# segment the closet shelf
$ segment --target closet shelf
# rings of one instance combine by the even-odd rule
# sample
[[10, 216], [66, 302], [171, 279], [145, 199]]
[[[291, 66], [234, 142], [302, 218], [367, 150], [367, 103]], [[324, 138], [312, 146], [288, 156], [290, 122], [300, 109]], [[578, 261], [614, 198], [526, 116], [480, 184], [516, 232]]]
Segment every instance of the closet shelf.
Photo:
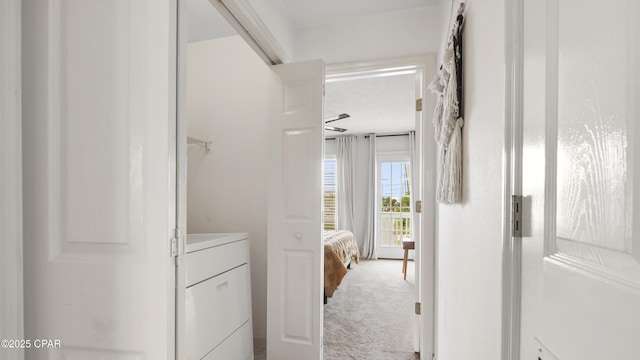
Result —
[[194, 145], [196, 145], [204, 147], [207, 151], [211, 150], [212, 141], [208, 141], [202, 140], [192, 137], [187, 137], [187, 144]]

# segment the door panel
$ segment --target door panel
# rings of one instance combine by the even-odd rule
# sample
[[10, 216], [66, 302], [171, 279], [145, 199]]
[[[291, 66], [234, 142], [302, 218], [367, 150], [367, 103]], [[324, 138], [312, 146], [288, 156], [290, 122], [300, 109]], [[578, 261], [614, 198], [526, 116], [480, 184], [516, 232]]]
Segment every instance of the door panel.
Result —
[[277, 91], [276, 109], [271, 119], [268, 236], [268, 298], [267, 343], [268, 359], [322, 359], [322, 288], [323, 248], [321, 214], [322, 199], [323, 121], [323, 100], [324, 66], [321, 60], [307, 62], [273, 66], [281, 82]]
[[314, 146], [313, 136], [317, 134], [312, 127], [305, 129], [288, 129], [283, 131], [283, 145], [282, 149], [284, 161], [283, 166], [284, 184], [286, 204], [286, 210], [285, 215], [287, 220], [292, 221], [298, 220], [303, 221], [313, 221], [313, 206], [316, 200], [313, 192], [309, 190], [306, 186], [314, 183], [313, 175], [318, 172], [308, 164], [309, 159], [313, 156]]
[[[130, 75], [131, 62], [138, 62], [146, 56], [141, 48], [136, 50], [135, 45], [145, 39], [140, 36], [128, 36], [131, 20], [126, 2], [100, 3], [68, 0], [51, 2], [48, 70], [50, 85], [47, 149], [50, 176], [48, 191], [53, 261], [86, 260], [89, 255], [109, 262], [123, 256], [136, 257], [144, 247], [141, 231], [143, 226], [142, 205], [142, 157], [131, 156], [142, 146], [141, 122], [130, 121], [137, 107], [129, 102], [137, 80]], [[87, 36], [87, 32], [98, 36]], [[97, 216], [83, 216], [90, 213]]]
[[633, 168], [638, 158], [638, 149], [634, 144], [637, 132], [633, 125], [640, 113], [635, 102], [640, 86], [638, 71], [640, 6], [633, 0], [618, 0], [604, 4], [571, 0], [550, 0], [545, 3], [525, 0], [524, 124], [523, 183], [524, 195], [532, 195], [532, 238], [523, 239], [522, 358], [595, 359], [635, 359], [640, 357], [640, 345], [631, 338], [640, 331], [640, 268], [637, 200]]
[[46, 351], [33, 348], [26, 350], [29, 359], [121, 359], [166, 358], [173, 353], [173, 262], [169, 252], [169, 235], [174, 227], [175, 183], [171, 171], [174, 167], [175, 109], [175, 66], [170, 55], [175, 49], [168, 34], [175, 32], [175, 9], [172, 3], [81, 0], [26, 1], [23, 5], [24, 150], [25, 278], [25, 338], [30, 339], [59, 339], [63, 346]]

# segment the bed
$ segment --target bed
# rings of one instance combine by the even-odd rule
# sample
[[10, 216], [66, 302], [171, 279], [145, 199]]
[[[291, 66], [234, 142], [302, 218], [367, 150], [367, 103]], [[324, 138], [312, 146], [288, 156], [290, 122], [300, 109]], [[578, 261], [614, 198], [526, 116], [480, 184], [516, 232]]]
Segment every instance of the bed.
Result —
[[326, 305], [327, 297], [332, 297], [335, 291], [340, 284], [342, 279], [347, 274], [347, 268], [350, 268], [352, 261], [359, 262], [359, 252], [356, 239], [351, 231], [345, 230], [333, 230], [324, 232], [324, 302]]

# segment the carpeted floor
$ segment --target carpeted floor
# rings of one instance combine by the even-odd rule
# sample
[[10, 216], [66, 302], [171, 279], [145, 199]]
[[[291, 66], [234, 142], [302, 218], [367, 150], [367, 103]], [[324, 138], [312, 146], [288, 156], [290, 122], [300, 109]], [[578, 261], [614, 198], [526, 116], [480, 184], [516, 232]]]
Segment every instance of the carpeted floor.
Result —
[[333, 296], [324, 307], [324, 360], [331, 360], [406, 360], [420, 359], [413, 351], [413, 307], [414, 271], [413, 262], [409, 262], [407, 281], [402, 279], [402, 260], [363, 260], [358, 264], [354, 264]]

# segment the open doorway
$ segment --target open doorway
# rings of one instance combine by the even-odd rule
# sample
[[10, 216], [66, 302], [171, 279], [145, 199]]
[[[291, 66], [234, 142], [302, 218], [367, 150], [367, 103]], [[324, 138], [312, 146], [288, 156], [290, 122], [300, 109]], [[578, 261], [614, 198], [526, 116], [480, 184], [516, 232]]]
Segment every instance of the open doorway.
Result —
[[[394, 358], [418, 359], [421, 345], [430, 349], [431, 330], [424, 331], [420, 317], [414, 315], [414, 302], [420, 303], [423, 292], [433, 294], [433, 281], [425, 280], [430, 289], [422, 289], [420, 278], [422, 274], [432, 279], [433, 242], [429, 241], [420, 249], [422, 214], [415, 211], [416, 201], [422, 200], [423, 168], [423, 115], [418, 106], [424, 90], [425, 71], [431, 74], [432, 61], [430, 56], [382, 61], [376, 63], [335, 65], [327, 67], [325, 110], [328, 119], [325, 136], [325, 180], [340, 179], [325, 189], [325, 223], [342, 229], [346, 226], [356, 234], [362, 261], [346, 274], [340, 287], [325, 307], [324, 344], [325, 357], [344, 355], [344, 351], [355, 356], [374, 357], [392, 353]], [[340, 163], [340, 154], [345, 152], [345, 138], [352, 138], [354, 163], [351, 181], [354, 185], [353, 206], [341, 204], [346, 195], [340, 195], [340, 184], [345, 182], [339, 170], [345, 166], [337, 166], [336, 172], [327, 178], [327, 165]], [[425, 268], [420, 270], [420, 251], [430, 254]], [[344, 212], [353, 213], [353, 224], [344, 221]], [[357, 341], [345, 342], [342, 335], [350, 330], [349, 338]], [[337, 191], [337, 196], [326, 196], [329, 191]], [[405, 263], [405, 252], [409, 255]]]
[[[247, 358], [265, 353], [266, 326], [266, 259], [258, 254], [266, 252], [266, 185], [262, 180], [267, 174], [265, 149], [269, 145], [262, 134], [266, 132], [269, 103], [273, 78], [272, 71], [211, 3], [206, 0], [181, 0], [179, 4], [179, 85], [179, 126], [178, 137], [179, 179], [182, 183], [178, 195], [180, 226], [186, 234], [186, 252], [183, 263], [178, 264], [178, 279], [183, 279], [177, 290], [177, 326], [178, 340], [177, 353], [179, 358]], [[212, 244], [201, 248], [189, 249], [195, 244]], [[194, 280], [194, 276], [206, 269], [208, 273]], [[198, 256], [204, 261], [198, 266]]]
[[[186, 291], [176, 296], [186, 304], [177, 321], [182, 354], [193, 354], [193, 349], [199, 349], [194, 358], [265, 358], [294, 358], [321, 359], [322, 312], [321, 271], [322, 267], [320, 169], [323, 142], [322, 95], [324, 64], [319, 60], [276, 65], [279, 61], [268, 54], [268, 46], [255, 40], [259, 31], [254, 22], [241, 20], [251, 16], [229, 3], [183, 0], [180, 13], [200, 16], [211, 10], [219, 11], [240, 35], [188, 40], [190, 29], [198, 23], [183, 15], [180, 20], [180, 86], [178, 90], [180, 109], [178, 152], [182, 165], [179, 171], [181, 225], [187, 230], [185, 266], [178, 262], [178, 278], [185, 278]], [[247, 245], [242, 245], [232, 237], [230, 244], [244, 247], [249, 254], [219, 274], [227, 274], [245, 268], [243, 279], [220, 282], [221, 286], [207, 293], [204, 301], [197, 300], [195, 288], [207, 283], [213, 276], [192, 284], [190, 272], [197, 271], [189, 257], [190, 240], [206, 236], [214, 241], [229, 234], [242, 234]], [[215, 267], [237, 256], [238, 250], [225, 255], [215, 248], [218, 259], [204, 260], [207, 268]], [[200, 10], [189, 10], [189, 2], [204, 7]], [[200, 24], [212, 24], [215, 16], [211, 15]], [[230, 316], [234, 322], [234, 326], [228, 326]]]
[[[183, 69], [183, 73], [202, 88], [198, 92], [188, 87], [183, 95], [184, 111], [191, 119], [183, 121], [178, 143], [184, 142], [184, 165], [188, 160], [195, 163], [183, 169], [189, 190], [180, 204], [184, 204], [182, 223], [188, 232], [247, 232], [250, 238], [252, 317], [255, 344], [273, 341], [277, 346], [267, 346], [272, 353], [271, 357], [317, 358], [321, 352], [322, 320], [321, 277], [321, 232], [306, 234], [303, 230], [288, 229], [285, 236], [271, 237], [267, 219], [277, 213], [270, 210], [272, 191], [268, 186], [269, 173], [273, 172], [269, 157], [271, 136], [269, 114], [276, 103], [292, 105], [287, 115], [294, 113], [307, 99], [321, 99], [322, 86], [302, 87], [299, 80], [289, 81], [284, 92], [282, 80], [278, 80], [277, 68], [285, 68], [289, 65], [269, 66], [263, 56], [256, 57], [256, 46], [246, 44], [246, 37], [231, 36], [218, 39], [200, 41], [188, 46], [191, 60], [196, 60], [196, 53], [209, 53], [210, 57], [197, 60], [201, 70]], [[284, 132], [290, 139], [278, 144], [301, 147], [304, 151], [286, 151], [287, 156], [276, 157], [297, 166], [320, 163], [320, 159], [301, 158], [305, 153], [310, 156], [322, 147], [322, 135], [317, 138], [319, 146], [309, 144], [316, 141], [317, 129], [300, 131], [300, 123], [295, 128]], [[409, 64], [385, 66], [415, 72], [432, 67], [425, 58], [404, 60]], [[314, 186], [295, 185], [287, 188], [291, 200], [304, 199]], [[316, 180], [319, 190], [321, 177], [319, 168], [317, 176], [298, 176], [306, 171], [288, 172], [289, 181]], [[271, 251], [272, 241], [295, 241], [296, 251], [281, 248]], [[423, 332], [424, 336], [414, 335], [414, 346], [425, 341], [431, 341], [430, 333]], [[226, 43], [226, 47], [208, 52], [208, 42]], [[288, 328], [272, 329], [270, 323], [287, 319], [296, 319], [282, 324]], [[309, 219], [320, 219], [320, 203], [311, 210]], [[277, 96], [307, 94], [311, 96], [298, 96], [290, 101], [278, 101]], [[319, 249], [297, 248], [308, 241], [316, 241]], [[410, 264], [408, 273], [417, 275], [414, 280], [418, 284], [420, 274], [419, 265], [412, 270]], [[287, 270], [287, 276], [278, 276], [277, 271], [287, 266], [300, 267]], [[292, 212], [301, 210], [297, 203], [291, 202], [286, 205]], [[330, 76], [347, 76], [348, 71], [334, 70]], [[288, 218], [300, 226], [302, 218], [294, 214]], [[308, 356], [298, 356], [301, 352], [301, 345], [308, 346]], [[353, 76], [378, 70], [361, 68]], [[282, 291], [275, 289], [284, 281], [290, 281]], [[186, 55], [178, 62], [184, 65], [191, 61]], [[187, 136], [194, 138], [193, 145], [186, 146]], [[272, 260], [267, 253], [284, 255]], [[316, 110], [323, 109], [320, 102], [311, 107]], [[237, 50], [253, 57], [236, 56]], [[309, 227], [314, 231], [321, 229], [313, 223]], [[204, 140], [204, 147], [199, 147], [197, 140]], [[272, 293], [286, 298], [271, 298]], [[322, 128], [321, 116], [316, 125]], [[396, 272], [402, 279], [401, 267]], [[279, 336], [283, 331], [291, 336]], [[422, 132], [416, 128], [417, 138]], [[419, 85], [420, 93], [425, 86]]]

